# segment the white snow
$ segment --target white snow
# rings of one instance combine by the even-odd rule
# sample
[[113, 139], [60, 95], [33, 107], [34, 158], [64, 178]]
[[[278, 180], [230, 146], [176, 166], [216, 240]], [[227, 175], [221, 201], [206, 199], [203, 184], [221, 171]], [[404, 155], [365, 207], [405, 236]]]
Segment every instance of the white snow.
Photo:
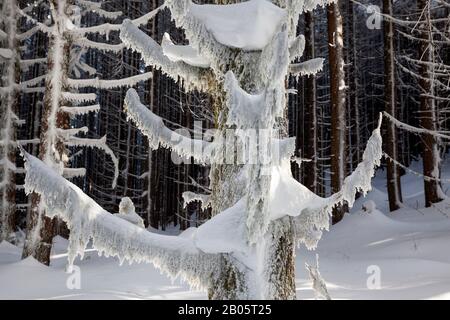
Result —
[[175, 45], [172, 41], [169, 34], [165, 33], [162, 40], [161, 47], [164, 53], [171, 61], [175, 62], [182, 61], [190, 65], [203, 68], [207, 68], [211, 65], [207, 58], [201, 56], [196, 49], [188, 45]]
[[13, 53], [10, 49], [0, 48], [0, 57], [5, 58], [3, 59], [8, 59], [12, 58], [13, 54]]
[[119, 205], [119, 213], [115, 214], [115, 216], [123, 219], [126, 220], [131, 223], [142, 228], [144, 228], [144, 222], [142, 218], [135, 212], [135, 207], [132, 201], [129, 197], [123, 197]]
[[315, 58], [304, 62], [295, 64], [292, 64], [289, 66], [289, 70], [292, 75], [298, 75], [302, 76], [307, 75], [313, 75], [323, 70], [323, 63], [324, 59], [322, 58]]
[[[389, 214], [385, 181], [385, 172], [379, 170], [373, 182], [374, 187], [367, 197], [358, 199], [350, 215], [346, 215], [342, 221], [325, 233], [316, 251], [306, 251], [303, 247], [297, 250], [296, 282], [298, 299], [314, 299], [315, 295], [308, 272], [304, 267], [305, 262], [314, 266], [316, 253], [320, 254], [320, 273], [327, 283], [328, 291], [332, 299], [450, 299], [450, 257], [447, 253], [450, 245], [450, 218], [444, 215], [450, 213], [450, 203], [442, 203], [433, 208], [423, 209], [423, 179], [411, 174], [403, 176], [405, 208]], [[173, 282], [150, 265], [144, 263], [120, 266], [116, 258], [99, 257], [94, 249], [87, 249], [84, 260], [75, 261], [81, 272], [81, 289], [70, 289], [65, 286], [70, 274], [65, 273], [68, 241], [56, 236], [54, 243], [50, 267], [42, 266], [31, 258], [20, 261], [21, 249], [5, 242], [0, 243], [0, 299], [207, 299], [206, 291], [193, 291], [178, 281]], [[380, 289], [369, 289], [366, 284], [370, 275], [367, 270], [371, 266], [378, 266], [380, 271]], [[368, 200], [375, 202], [377, 208], [371, 214], [360, 209]], [[443, 170], [443, 178], [450, 179], [450, 162], [446, 161]], [[412, 169], [421, 169], [421, 162], [413, 163]], [[190, 237], [192, 233], [190, 228], [183, 237]]]
[[202, 5], [190, 4], [190, 13], [205, 25], [206, 29], [211, 32], [217, 41], [226, 46], [242, 49], [247, 51], [258, 50], [262, 50], [270, 41], [274, 35], [280, 24], [286, 17], [286, 11], [268, 1], [264, 0], [251, 0], [249, 1], [227, 5]]

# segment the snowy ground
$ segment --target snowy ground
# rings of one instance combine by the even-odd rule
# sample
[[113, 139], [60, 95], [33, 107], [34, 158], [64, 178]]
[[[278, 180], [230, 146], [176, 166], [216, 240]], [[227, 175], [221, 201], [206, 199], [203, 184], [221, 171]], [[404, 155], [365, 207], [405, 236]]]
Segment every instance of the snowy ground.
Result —
[[[409, 174], [401, 179], [406, 207], [388, 216], [384, 173], [379, 170], [374, 181], [374, 190], [365, 198], [357, 201], [351, 215], [347, 215], [344, 220], [332, 228], [319, 243], [320, 270], [327, 283], [330, 294], [335, 299], [450, 299], [450, 201], [441, 203], [434, 208], [423, 209], [422, 178]], [[87, 251], [85, 260], [76, 262], [81, 271], [81, 289], [68, 289], [66, 283], [69, 275], [65, 273], [67, 241], [56, 237], [50, 268], [41, 265], [31, 258], [20, 261], [21, 250], [7, 242], [0, 243], [0, 299], [206, 299], [205, 292], [191, 292], [187, 286], [177, 282], [173, 283], [152, 266], [142, 264], [118, 266], [117, 259], [98, 257], [95, 251]], [[304, 268], [305, 261], [313, 263], [315, 253], [300, 248], [297, 252], [297, 298], [302, 299], [314, 298], [310, 282]], [[371, 289], [367, 288], [368, 269], [372, 272], [379, 267], [380, 275], [380, 289]], [[362, 204], [369, 199], [373, 200], [380, 211], [374, 210], [371, 214], [361, 211]], [[446, 162], [444, 172], [444, 179], [450, 179], [450, 161]], [[416, 162], [411, 168], [420, 172], [422, 167]], [[444, 186], [444, 191], [450, 186], [447, 182]]]

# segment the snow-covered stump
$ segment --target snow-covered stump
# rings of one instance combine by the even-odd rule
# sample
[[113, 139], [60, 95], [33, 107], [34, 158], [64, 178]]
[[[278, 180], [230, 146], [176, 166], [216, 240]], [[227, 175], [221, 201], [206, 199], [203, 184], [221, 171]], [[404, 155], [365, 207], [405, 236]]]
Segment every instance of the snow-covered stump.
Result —
[[295, 138], [286, 138], [284, 132], [286, 97], [285, 80], [289, 73], [296, 75], [313, 73], [321, 68], [321, 61], [317, 60], [290, 66], [291, 62], [303, 54], [303, 37], [295, 37], [297, 19], [300, 12], [313, 9], [320, 2], [277, 1], [278, 6], [267, 1], [254, 0], [232, 5], [197, 5], [188, 0], [166, 0], [165, 5], [169, 8], [178, 27], [183, 28], [190, 43], [189, 47], [178, 47], [166, 36], [163, 48], [137, 28], [136, 23], [128, 20], [123, 23], [120, 35], [124, 45], [141, 53], [146, 64], [160, 69], [177, 80], [179, 76], [187, 89], [213, 90], [223, 88], [224, 95], [219, 94], [217, 130], [211, 142], [196, 138], [191, 139], [169, 129], [161, 119], [140, 102], [138, 93], [132, 89], [128, 90], [124, 105], [128, 116], [148, 138], [150, 148], [166, 147], [185, 159], [191, 157], [199, 163], [212, 166], [211, 175], [212, 193], [206, 197], [186, 195], [187, 200], [200, 199], [213, 207], [214, 216], [201, 226], [179, 236], [165, 236], [148, 232], [105, 211], [79, 189], [35, 158], [23, 152], [27, 168], [26, 191], [40, 193], [48, 217], [60, 216], [71, 230], [68, 262], [72, 263], [78, 254], [82, 256], [88, 241], [92, 238], [94, 248], [107, 255], [118, 256], [120, 260], [150, 262], [173, 278], [180, 277], [193, 287], [207, 290], [210, 299], [295, 299], [295, 246], [302, 243], [309, 249], [316, 247], [323, 230], [328, 230], [332, 208], [344, 202], [353, 205], [356, 191], [364, 193], [371, 189], [370, 182], [382, 155], [380, 129], [381, 121], [369, 140], [361, 162], [353, 173], [343, 181], [342, 189], [328, 198], [319, 197], [293, 178], [290, 165], [295, 149]]

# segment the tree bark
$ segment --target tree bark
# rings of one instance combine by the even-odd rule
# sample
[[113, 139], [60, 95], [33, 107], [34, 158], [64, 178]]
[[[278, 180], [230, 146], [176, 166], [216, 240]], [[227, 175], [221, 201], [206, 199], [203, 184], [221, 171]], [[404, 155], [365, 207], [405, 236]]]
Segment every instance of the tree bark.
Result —
[[[419, 86], [421, 90], [420, 103], [420, 123], [423, 128], [434, 131], [437, 131], [437, 120], [434, 93], [434, 82], [433, 84], [434, 71], [432, 65], [434, 62], [434, 46], [432, 42], [430, 15], [429, 8], [427, 0], [418, 0], [417, 3], [419, 12], [423, 12], [422, 19], [419, 28], [421, 40], [419, 44], [420, 74]], [[425, 203], [427, 207], [442, 200], [442, 191], [438, 180], [440, 175], [439, 171], [440, 159], [436, 137], [424, 133], [422, 142], [423, 146], [422, 156], [423, 160], [423, 173], [425, 176], [424, 183]]]
[[[346, 157], [345, 153], [346, 141], [346, 137], [345, 78], [343, 54], [343, 29], [342, 18], [338, 3], [332, 3], [327, 6], [329, 63], [330, 69], [330, 93], [331, 115], [331, 186], [332, 192], [338, 192], [341, 188], [345, 177], [346, 165]], [[346, 205], [341, 205], [333, 209], [332, 222], [334, 224], [340, 221], [347, 210]]]
[[15, 144], [17, 140], [16, 125], [14, 116], [18, 114], [18, 92], [14, 89], [14, 85], [20, 82], [20, 70], [19, 61], [20, 57], [19, 48], [16, 38], [17, 30], [17, 12], [16, 8], [17, 4], [15, 0], [11, 0], [8, 2], [4, 2], [2, 10], [6, 14], [5, 18], [5, 31], [7, 38], [5, 42], [6, 48], [12, 50], [12, 57], [8, 59], [4, 66], [4, 72], [2, 86], [12, 88], [0, 102], [1, 106], [0, 122], [0, 140], [3, 142], [0, 148], [0, 159], [3, 163], [0, 175], [0, 242], [4, 240], [13, 240], [9, 238], [15, 227], [16, 193], [15, 171], [14, 167], [16, 164], [16, 148]]
[[[65, 81], [68, 75], [68, 71], [70, 60], [70, 54], [71, 42], [68, 36], [61, 32], [56, 32], [51, 35], [49, 46], [50, 50], [47, 63], [49, 75], [61, 74], [61, 81], [54, 81], [50, 75], [46, 81], [41, 126], [39, 150], [39, 157], [46, 162], [56, 168], [61, 164], [64, 168], [67, 157], [64, 142], [55, 136], [54, 137], [56, 128], [67, 129], [69, 126], [69, 118], [67, 114], [60, 111], [59, 108], [62, 103], [62, 98], [61, 93], [66, 87]], [[32, 194], [31, 207], [27, 219], [27, 232], [26, 239], [22, 254], [22, 259], [32, 255], [35, 259], [44, 264], [49, 265], [52, 242], [53, 237], [55, 233], [56, 220], [47, 217], [40, 201], [40, 197], [36, 194]], [[70, 4], [70, 0], [62, 2], [51, 0], [58, 15], [65, 15]], [[64, 26], [57, 26], [58, 30], [64, 30]], [[56, 23], [60, 23], [65, 19], [61, 19]], [[55, 70], [59, 70], [55, 74], [51, 73]], [[58, 46], [60, 47], [62, 51], [58, 51]], [[55, 104], [55, 99], [59, 101]]]
[[[385, 111], [395, 117], [396, 117], [396, 98], [395, 75], [394, 46], [394, 28], [392, 20], [388, 19], [383, 19], [384, 37], [384, 77], [385, 99]], [[387, 158], [387, 184], [390, 212], [399, 209], [402, 201], [400, 178], [399, 169], [394, 161], [398, 161], [398, 151], [397, 138], [395, 126], [392, 122], [386, 122], [387, 132], [387, 138], [385, 142], [386, 153], [394, 160]], [[393, 7], [392, 0], [383, 0], [383, 12], [386, 16], [393, 17]]]
[[[305, 124], [304, 129], [304, 136], [305, 146], [303, 156], [312, 161], [306, 161], [302, 163], [304, 173], [305, 172], [303, 184], [313, 192], [316, 193], [317, 189], [317, 133], [316, 88], [316, 79], [314, 75], [310, 75], [305, 80], [305, 87], [304, 120]], [[311, 59], [315, 58], [314, 49], [315, 40], [314, 37], [314, 18], [312, 10], [304, 13], [305, 21], [305, 49], [304, 53], [305, 61]]]

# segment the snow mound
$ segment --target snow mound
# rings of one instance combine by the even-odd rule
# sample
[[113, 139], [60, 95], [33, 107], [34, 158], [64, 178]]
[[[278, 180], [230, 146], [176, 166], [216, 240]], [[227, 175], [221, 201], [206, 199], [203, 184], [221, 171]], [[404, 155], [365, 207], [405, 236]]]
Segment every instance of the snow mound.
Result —
[[22, 250], [9, 242], [4, 240], [5, 241], [0, 242], [0, 251], [4, 253], [15, 253], [20, 254], [21, 251]]
[[373, 200], [369, 200], [365, 202], [362, 207], [362, 210], [368, 213], [372, 213], [375, 209], [376, 211], [376, 205], [374, 201]]
[[188, 45], [175, 45], [172, 41], [169, 34], [165, 33], [163, 37], [161, 45], [164, 55], [168, 57], [172, 62], [176, 62], [181, 61], [192, 66], [203, 68], [208, 68], [210, 65], [210, 61], [206, 58], [200, 55], [197, 50], [192, 47]]
[[42, 264], [33, 257], [31, 256], [30, 256], [26, 258], [17, 263], [19, 265], [25, 267], [39, 268], [43, 268], [46, 269], [47, 267]]
[[226, 46], [237, 48], [248, 51], [257, 50], [262, 50], [271, 40], [280, 24], [286, 18], [286, 11], [268, 1], [264, 0], [251, 0], [249, 1], [235, 4], [225, 5], [199, 5], [191, 4], [190, 13], [204, 24], [207, 30], [210, 31], [218, 42]]
[[196, 227], [190, 227], [186, 229], [179, 234], [179, 237], [188, 238], [193, 238], [195, 236], [197, 229]]

